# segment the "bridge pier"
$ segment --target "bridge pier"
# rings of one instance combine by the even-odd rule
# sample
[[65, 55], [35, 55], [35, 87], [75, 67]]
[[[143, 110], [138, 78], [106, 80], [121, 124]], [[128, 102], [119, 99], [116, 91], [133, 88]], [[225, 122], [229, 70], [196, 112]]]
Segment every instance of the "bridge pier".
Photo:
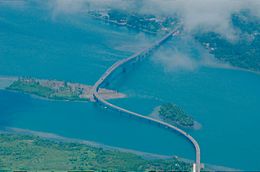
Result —
[[131, 117], [134, 117], [140, 120], [142, 120], [149, 123], [155, 124], [161, 127], [163, 127], [172, 131], [174, 131], [185, 137], [189, 142], [193, 144], [195, 150], [196, 156], [195, 164], [195, 168], [194, 168], [196, 172], [200, 172], [200, 149], [199, 145], [195, 139], [191, 136], [181, 129], [177, 127], [162, 121], [151, 118], [147, 116], [142, 115], [125, 109], [117, 106], [108, 102], [101, 97], [98, 92], [99, 88], [106, 83], [107, 83], [108, 78], [110, 78], [112, 74], [116, 71], [121, 67], [123, 67], [123, 72], [124, 70], [124, 66], [130, 63], [134, 64], [135, 63], [142, 60], [143, 59], [147, 56], [149, 55], [157, 48], [165, 42], [172, 36], [179, 32], [178, 31], [177, 29], [165, 35], [162, 39], [161, 39], [154, 44], [149, 48], [148, 48], [136, 53], [133, 55], [125, 59], [119, 61], [112, 65], [101, 77], [95, 84], [93, 87], [93, 99], [99, 104], [105, 107], [109, 108], [118, 112], [121, 114], [125, 114]]

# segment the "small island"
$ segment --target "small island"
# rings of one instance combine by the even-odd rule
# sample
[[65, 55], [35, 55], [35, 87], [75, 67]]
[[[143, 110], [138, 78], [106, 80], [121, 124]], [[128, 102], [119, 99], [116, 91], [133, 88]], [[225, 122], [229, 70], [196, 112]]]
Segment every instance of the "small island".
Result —
[[[92, 87], [90, 86], [77, 83], [71, 83], [64, 81], [48, 80], [44, 80], [27, 77], [22, 77], [24, 78], [17, 78], [12, 80], [12, 82], [4, 89], [15, 91], [17, 91], [30, 94], [49, 99], [55, 100], [76, 101], [88, 101], [90, 100], [92, 95], [91, 91]], [[123, 94], [115, 91], [106, 89], [100, 89], [99, 92], [101, 96], [105, 99], [109, 99], [122, 98], [127, 97]], [[2, 80], [6, 78], [1, 78]]]
[[171, 123], [175, 123], [181, 126], [186, 127], [190, 127], [188, 128], [194, 127], [195, 122], [194, 122], [193, 118], [186, 114], [181, 108], [176, 105], [171, 103], [168, 103], [161, 106], [160, 105], [159, 113], [159, 117], [163, 119], [165, 121]]

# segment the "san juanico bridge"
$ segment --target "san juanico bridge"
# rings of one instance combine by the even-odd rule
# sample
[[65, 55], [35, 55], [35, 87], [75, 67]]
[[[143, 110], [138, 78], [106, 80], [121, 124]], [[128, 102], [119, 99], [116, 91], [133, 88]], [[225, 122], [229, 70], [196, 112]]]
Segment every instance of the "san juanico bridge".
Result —
[[226, 0], [218, 1], [202, 0], [198, 2], [191, 0], [170, 1], [149, 0], [52, 0], [0, 0], [0, 171], [8, 172], [17, 171], [111, 171], [186, 171], [194, 172], [209, 171], [260, 171], [260, 139], [259, 135], [260, 107], [260, 24], [260, 0]]
[[92, 89], [93, 96], [91, 99], [91, 101], [95, 102], [106, 109], [110, 109], [129, 116], [129, 117], [133, 117], [142, 121], [157, 125], [164, 128], [168, 129], [174, 132], [175, 135], [176, 131], [178, 133], [184, 137], [194, 146], [195, 154], [195, 162], [193, 166], [193, 171], [196, 172], [200, 172], [201, 166], [201, 153], [200, 148], [198, 143], [193, 137], [183, 130], [177, 127], [165, 122], [137, 113], [128, 110], [113, 104], [104, 99], [100, 94], [99, 96], [99, 88], [111, 82], [112, 75], [116, 72], [121, 71], [118, 73], [125, 73], [127, 67], [130, 67], [136, 63], [140, 62], [142, 59], [148, 56], [156, 49], [161, 45], [164, 43], [173, 36], [175, 36], [180, 33], [179, 32], [178, 28], [177, 28], [167, 34], [162, 38], [151, 46], [140, 51], [129, 57], [119, 61], [113, 64], [99, 79], [95, 84]]

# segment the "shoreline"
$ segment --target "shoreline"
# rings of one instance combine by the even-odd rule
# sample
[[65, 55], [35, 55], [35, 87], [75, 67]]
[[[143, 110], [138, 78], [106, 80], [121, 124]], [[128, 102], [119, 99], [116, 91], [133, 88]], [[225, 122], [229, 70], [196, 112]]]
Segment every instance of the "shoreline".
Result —
[[88, 13], [89, 16], [96, 20], [102, 21], [107, 23], [110, 24], [115, 25], [120, 27], [124, 27], [132, 30], [138, 32], [142, 32], [146, 34], [149, 34], [155, 36], [159, 33], [157, 32], [153, 32], [148, 30], [142, 29], [137, 29], [131, 25], [127, 24], [120, 23], [116, 21], [110, 19], [106, 19], [100, 16], [96, 16], [90, 13]]
[[[157, 154], [139, 151], [130, 149], [111, 146], [96, 142], [87, 140], [71, 138], [61, 136], [53, 133], [43, 132], [26, 129], [17, 128], [13, 127], [5, 127], [4, 129], [0, 129], [0, 134], [5, 134], [24, 135], [35, 136], [41, 138], [39, 139], [44, 139], [52, 141], [58, 141], [66, 143], [76, 143], [96, 148], [101, 148], [105, 150], [114, 151], [118, 151], [124, 153], [129, 153], [137, 155], [147, 160], [165, 160], [173, 158], [176, 158], [184, 162], [189, 163], [193, 162], [192, 160], [183, 158], [176, 156], [172, 156]], [[241, 170], [233, 168], [205, 163], [206, 170], [213, 171], [241, 171]]]
[[256, 75], [260, 75], [260, 71], [256, 71], [252, 70], [239, 67], [230, 65], [230, 64], [225, 65], [227, 66], [219, 67], [215, 67], [218, 68], [227, 70], [238, 71], [248, 73], [255, 74]]
[[[186, 127], [181, 125], [176, 122], [170, 122], [173, 124], [185, 129], [192, 130], [199, 130], [203, 127], [202, 126], [199, 122], [194, 120], [194, 126], [190, 127]], [[159, 110], [161, 106], [158, 106], [154, 108], [152, 112], [148, 115], [150, 117], [161, 121], [165, 121], [164, 119], [159, 116]]]
[[[54, 91], [64, 86], [61, 85], [65, 83], [72, 89], [82, 89], [83, 92], [79, 95], [78, 100], [74, 100], [66, 99], [66, 97], [56, 98], [42, 96], [35, 93], [27, 92], [23, 90], [18, 90], [8, 89], [14, 82], [19, 80], [20, 77], [10, 76], [1, 76], [0, 74], [0, 90], [10, 91], [13, 92], [22, 93], [30, 95], [34, 98], [35, 98], [52, 101], [56, 101], [77, 102], [89, 102], [91, 98], [91, 90], [93, 86], [85, 84], [68, 82], [64, 81], [60, 81], [55, 79], [51, 80], [46, 79], [34, 78], [30, 78], [35, 80], [35, 82], [39, 82], [41, 86], [47, 87], [53, 90]], [[116, 91], [117, 90], [112, 90], [104, 88], [101, 88], [100, 91], [101, 97], [102, 95], [104, 99], [114, 99], [125, 98], [128, 96], [124, 94]]]
[[18, 79], [18, 77], [8, 76], [1, 76], [0, 74], [0, 90], [5, 90], [6, 88], [7, 87], [13, 83], [14, 81]]
[[[101, 16], [95, 16], [94, 14], [90, 13], [88, 13], [89, 16], [97, 20], [99, 20], [108, 23], [116, 25], [120, 27], [125, 27], [134, 30], [138, 32], [142, 32], [146, 34], [154, 35], [154, 36], [162, 34], [162, 33], [159, 32], [163, 30], [160, 30], [156, 32], [151, 31], [144, 29], [138, 29], [134, 27], [133, 26], [126, 23], [120, 23], [114, 20], [104, 18]], [[224, 61], [219, 59], [216, 57], [213, 58], [223, 63], [227, 63], [228, 66], [224, 67], [225, 69], [236, 70], [240, 71], [247, 72], [255, 74], [260, 75], [260, 69], [257, 71], [252, 69], [248, 69], [237, 66], [231, 65], [228, 61]]]
[[157, 154], [139, 151], [134, 150], [125, 148], [116, 147], [107, 145], [93, 141], [85, 140], [81, 139], [77, 139], [73, 138], [65, 137], [52, 133], [37, 131], [25, 129], [18, 128], [12, 127], [5, 127], [2, 131], [0, 128], [0, 133], [6, 133], [15, 134], [28, 135], [37, 136], [43, 139], [47, 139], [49, 140], [65, 142], [70, 143], [77, 143], [93, 147], [105, 149], [103, 150], [121, 151], [119, 152], [132, 153], [138, 155], [146, 159], [169, 159], [173, 157], [178, 157], [176, 156], [170, 156]]

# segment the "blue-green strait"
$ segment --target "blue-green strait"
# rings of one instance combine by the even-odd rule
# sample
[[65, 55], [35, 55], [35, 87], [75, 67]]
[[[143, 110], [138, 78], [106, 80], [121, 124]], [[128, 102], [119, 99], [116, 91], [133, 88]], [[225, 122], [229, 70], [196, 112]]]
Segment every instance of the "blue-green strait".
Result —
[[[199, 67], [192, 70], [180, 70], [168, 71], [160, 64], [160, 52], [156, 54], [128, 73], [126, 78], [121, 78], [110, 86], [127, 94], [129, 98], [112, 101], [117, 104], [143, 114], [150, 114], [154, 108], [166, 102], [172, 102], [180, 106], [202, 125], [201, 130], [188, 130], [188, 132], [196, 138], [201, 145], [202, 157], [203, 162], [231, 167], [246, 170], [260, 170], [260, 162], [258, 157], [260, 153], [260, 142], [258, 121], [260, 121], [260, 76], [252, 73], [221, 68]], [[105, 70], [117, 60], [124, 58], [157, 39], [155, 36], [145, 35], [119, 27], [94, 20], [84, 15], [76, 16], [53, 16], [43, 8], [29, 7], [25, 9], [17, 9], [5, 6], [0, 6], [0, 75], [9, 76], [31, 76], [41, 78], [64, 80], [89, 84], [93, 84]], [[122, 116], [114, 112], [107, 111], [91, 103], [65, 102], [41, 100], [24, 94], [4, 91], [0, 92], [0, 127], [12, 127], [58, 134], [62, 136], [93, 141], [112, 146], [159, 154], [175, 155], [189, 159], [193, 159], [193, 150], [191, 145], [180, 136], [163, 129]], [[182, 49], [184, 43], [176, 38], [169, 43], [165, 45]], [[196, 52], [189, 51], [188, 54], [196, 56]]]

